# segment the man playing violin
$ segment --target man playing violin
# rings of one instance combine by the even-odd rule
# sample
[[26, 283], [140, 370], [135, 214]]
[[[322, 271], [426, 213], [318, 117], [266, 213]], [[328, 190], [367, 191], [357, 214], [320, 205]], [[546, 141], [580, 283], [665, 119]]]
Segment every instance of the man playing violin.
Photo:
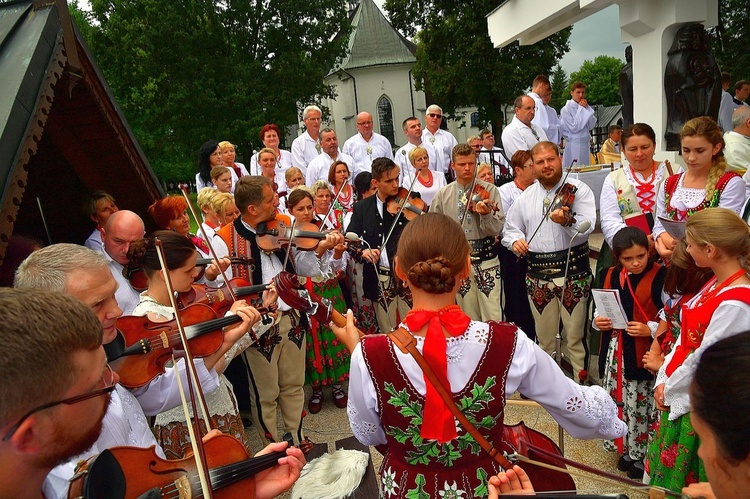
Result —
[[[401, 232], [408, 220], [402, 213], [397, 219], [394, 213], [390, 213], [386, 208], [389, 199], [397, 194], [399, 189], [400, 168], [395, 162], [387, 158], [376, 158], [372, 164], [372, 183], [376, 188], [376, 194], [355, 203], [350, 223], [346, 228], [346, 232], [354, 232], [370, 246], [362, 252], [361, 257], [355, 257], [362, 266], [362, 286], [364, 297], [372, 301], [379, 329], [383, 333], [389, 332], [399, 324], [398, 318], [403, 318], [412, 305], [407, 289], [399, 285], [392, 268], [393, 259]], [[390, 238], [386, 240], [392, 228]]]
[[0, 321], [3, 325], [3, 340], [0, 344], [0, 392], [0, 497], [40, 498], [43, 481], [52, 468], [85, 450], [97, 439], [116, 375], [109, 371], [102, 345], [102, 328], [93, 313], [76, 299], [45, 291], [4, 289], [0, 289]]
[[[292, 309], [280, 298], [278, 304], [279, 319], [273, 329], [240, 355], [246, 366], [251, 398], [253, 423], [264, 442], [277, 441], [277, 404], [282, 410], [284, 433], [290, 433], [298, 444], [302, 439], [301, 423], [304, 405], [305, 357], [305, 330], [308, 326], [307, 317]], [[326, 258], [320, 259], [314, 251], [292, 251], [288, 260], [284, 249], [267, 252], [261, 250], [256, 240], [256, 232], [259, 224], [276, 218], [279, 201], [270, 181], [266, 177], [244, 176], [235, 185], [235, 203], [241, 214], [240, 218], [220, 229], [213, 242], [216, 253], [220, 258], [228, 255], [233, 256], [252, 257], [255, 263], [254, 267], [233, 264], [228, 270], [227, 278], [240, 277], [254, 284], [268, 283], [283, 270], [299, 275], [311, 277], [326, 274], [329, 266]], [[336, 232], [327, 234], [325, 239], [319, 243], [319, 248], [331, 248], [343, 242], [343, 236]], [[286, 215], [279, 215], [288, 226], [290, 222]]]
[[[50, 291], [75, 297], [88, 306], [94, 313], [103, 329], [102, 344], [113, 342], [117, 334], [116, 321], [122, 314], [115, 297], [117, 284], [109, 270], [106, 260], [98, 253], [82, 246], [70, 244], [55, 244], [32, 253], [16, 271], [15, 288]], [[174, 369], [167, 369], [165, 374], [157, 378], [148, 385], [131, 393], [116, 382], [104, 419], [95, 439], [82, 449], [78, 449], [76, 459], [54, 463], [56, 466], [47, 477], [44, 486], [45, 497], [67, 497], [68, 481], [73, 475], [78, 459], [92, 456], [107, 448], [126, 445], [147, 448], [153, 445], [157, 446], [157, 454], [164, 457], [148, 425], [146, 415], [152, 416], [178, 405], [180, 401]], [[215, 390], [218, 386], [218, 377], [213, 367], [241, 334], [243, 328], [237, 328], [235, 336], [226, 335], [224, 342], [217, 353], [203, 359], [196, 359], [195, 363], [203, 390]], [[237, 312], [244, 318], [243, 325], [250, 326], [251, 307], [246, 311]], [[182, 377], [185, 384], [184, 369], [179, 369]], [[297, 451], [292, 449], [289, 454], [297, 456]]]
[[[472, 273], [464, 280], [458, 292], [457, 301], [466, 313], [474, 320], [502, 320], [501, 301], [501, 273], [498, 257], [494, 247], [495, 237], [503, 230], [504, 218], [499, 191], [494, 185], [475, 178], [476, 162], [476, 153], [472, 147], [467, 144], [460, 144], [453, 148], [451, 166], [456, 176], [456, 181], [444, 187], [436, 194], [429, 211], [447, 215], [460, 223], [471, 246]], [[476, 190], [477, 186], [490, 194], [487, 200], [478, 199], [476, 194], [471, 194], [472, 187]]]
[[107, 261], [113, 277], [117, 283], [116, 300], [124, 315], [130, 315], [139, 301], [139, 292], [133, 288], [129, 281], [123, 274], [123, 269], [128, 265], [129, 261], [127, 254], [131, 243], [142, 238], [146, 232], [142, 219], [134, 212], [127, 210], [120, 210], [109, 217], [104, 227], [102, 235], [103, 245], [99, 251]]
[[[538, 181], [524, 190], [510, 208], [501, 243], [518, 255], [528, 257], [526, 284], [540, 347], [552, 356], [555, 349], [555, 339], [561, 319], [567, 345], [567, 356], [578, 379], [582, 381], [587, 377], [585, 339], [587, 302], [590, 295], [591, 274], [589, 260], [588, 236], [596, 224], [596, 207], [593, 193], [587, 185], [576, 179], [563, 179], [561, 157], [555, 144], [545, 141], [534, 146], [531, 151], [533, 163]], [[555, 196], [560, 188], [575, 194], [571, 196]]]

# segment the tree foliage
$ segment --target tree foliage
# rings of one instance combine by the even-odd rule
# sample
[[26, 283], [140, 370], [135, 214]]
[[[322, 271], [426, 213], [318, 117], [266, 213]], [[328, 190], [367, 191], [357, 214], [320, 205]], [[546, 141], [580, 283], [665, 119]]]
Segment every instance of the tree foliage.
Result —
[[559, 63], [554, 68], [550, 77], [552, 94], [549, 105], [559, 112], [566, 102], [570, 97], [569, 90], [569, 80], [566, 72]]
[[539, 74], [548, 74], [552, 67], [569, 49], [570, 28], [530, 46], [521, 46], [516, 42], [501, 49], [495, 49], [490, 40], [485, 16], [497, 6], [497, 0], [436, 0], [417, 2], [410, 0], [386, 0], [384, 6], [394, 27], [407, 36], [416, 36], [417, 50], [417, 62], [413, 70], [417, 88], [427, 91], [448, 115], [454, 115], [458, 107], [475, 105], [478, 109], [480, 123], [502, 124], [504, 117], [503, 110], [506, 105], [511, 105], [516, 96], [529, 89], [534, 77]]
[[582, 80], [587, 85], [586, 96], [587, 100], [592, 104], [596, 104], [608, 106], [621, 104], [619, 93], [619, 74], [624, 62], [618, 58], [604, 55], [595, 57], [594, 61], [586, 60], [578, 71], [571, 73], [570, 78], [571, 82]]
[[283, 126], [298, 121], [297, 103], [304, 105], [330, 95], [331, 90], [322, 83], [324, 76], [344, 54], [347, 36], [333, 36], [348, 24], [344, 0], [256, 0], [251, 2], [236, 0], [92, 0], [89, 17], [90, 45], [131, 126], [157, 174], [164, 179], [184, 179], [195, 172], [195, 156], [200, 145], [208, 139], [229, 140], [239, 145], [239, 156], [249, 161], [250, 143], [258, 143], [258, 131], [267, 122]]
[[742, 79], [750, 79], [750, 35], [750, 24], [747, 19], [750, 11], [750, 0], [719, 0], [719, 24], [710, 30], [714, 36], [712, 50], [715, 57], [722, 71], [729, 72], [732, 76], [732, 82]]

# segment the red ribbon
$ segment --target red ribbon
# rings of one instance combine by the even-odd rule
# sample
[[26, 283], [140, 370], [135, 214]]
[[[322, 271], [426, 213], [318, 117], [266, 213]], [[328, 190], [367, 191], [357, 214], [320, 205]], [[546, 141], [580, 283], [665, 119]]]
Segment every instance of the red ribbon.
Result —
[[[447, 356], [446, 352], [447, 344], [443, 329], [453, 337], [464, 333], [468, 327], [471, 320], [457, 305], [452, 305], [436, 311], [430, 310], [412, 310], [405, 316], [404, 321], [411, 331], [417, 331], [428, 324], [423, 351], [423, 356], [442, 384], [450, 391], [450, 386], [447, 375]], [[420, 435], [424, 439], [437, 440], [440, 444], [457, 438], [454, 417], [430, 381], [424, 376], [426, 387], [426, 394]]]

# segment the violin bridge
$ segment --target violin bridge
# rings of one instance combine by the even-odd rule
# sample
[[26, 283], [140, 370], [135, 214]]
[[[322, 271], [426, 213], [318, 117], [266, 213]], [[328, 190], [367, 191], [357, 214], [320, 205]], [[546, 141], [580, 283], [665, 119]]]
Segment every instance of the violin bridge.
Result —
[[159, 336], [162, 342], [162, 346], [165, 350], [169, 348], [169, 342], [168, 337], [165, 331], [162, 331]]
[[190, 499], [193, 497], [190, 482], [187, 476], [183, 476], [174, 481], [174, 486], [178, 492], [179, 499]]

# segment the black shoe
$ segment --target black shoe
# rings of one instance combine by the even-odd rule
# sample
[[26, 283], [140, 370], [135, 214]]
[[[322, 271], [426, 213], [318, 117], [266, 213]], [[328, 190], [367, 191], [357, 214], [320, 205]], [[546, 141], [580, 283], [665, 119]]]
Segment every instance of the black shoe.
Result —
[[642, 461], [634, 461], [631, 467], [627, 473], [629, 478], [634, 479], [642, 479], [644, 474], [644, 466]]
[[630, 471], [635, 461], [629, 458], [629, 456], [624, 455], [619, 458], [617, 465], [618, 470], [626, 472], [626, 471]]

